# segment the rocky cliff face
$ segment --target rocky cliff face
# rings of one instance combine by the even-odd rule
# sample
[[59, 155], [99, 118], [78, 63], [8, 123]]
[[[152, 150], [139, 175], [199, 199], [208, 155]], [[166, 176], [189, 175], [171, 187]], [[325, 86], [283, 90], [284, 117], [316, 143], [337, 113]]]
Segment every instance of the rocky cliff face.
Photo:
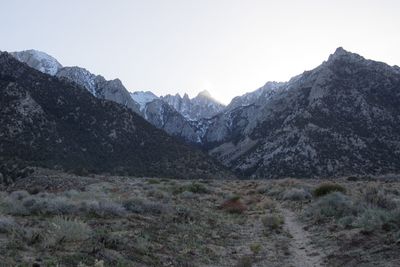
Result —
[[148, 103], [147, 103], [141, 113], [144, 118], [153, 125], [162, 130], [173, 136], [175, 136], [189, 143], [194, 144], [199, 144], [200, 140], [198, 135], [194, 127], [190, 123], [187, 119], [186, 119], [178, 112], [172, 107], [160, 99], [156, 99]]
[[[359, 174], [380, 174], [400, 171], [400, 73], [397, 67], [391, 67], [383, 63], [367, 60], [362, 57], [339, 48], [328, 60], [314, 70], [306, 72], [279, 86], [278, 90], [271, 95], [262, 106], [257, 103], [237, 109], [221, 116], [229, 119], [221, 119], [210, 127], [206, 135], [207, 141], [216, 141], [210, 153], [237, 171], [252, 177], [284, 177], [288, 176], [305, 177], [314, 177]], [[225, 133], [229, 129], [236, 129], [236, 132], [231, 132], [218, 139], [215, 133]], [[251, 120], [252, 114], [256, 116]]]
[[119, 79], [116, 79], [108, 81], [104, 79], [101, 75], [95, 75], [83, 68], [77, 67], [63, 67], [58, 71], [56, 75], [57, 77], [66, 79], [75, 83], [87, 89], [90, 93], [96, 97], [107, 100], [110, 100], [123, 105], [131, 109], [136, 112], [139, 112], [140, 106], [131, 98], [130, 94]]
[[15, 58], [31, 67], [44, 73], [71, 81], [85, 88], [93, 95], [99, 98], [113, 101], [132, 109], [132, 110], [139, 113], [139, 104], [132, 100], [128, 91], [119, 79], [108, 81], [99, 75], [95, 75], [83, 68], [77, 67], [64, 67], [54, 58], [43, 52], [35, 50], [26, 50], [28, 51], [15, 52], [11, 53]]
[[161, 97], [161, 99], [177, 110], [181, 114], [187, 119], [193, 121], [210, 118], [221, 112], [225, 107], [224, 105], [213, 99], [208, 91], [201, 91], [196, 97], [190, 99], [186, 93], [182, 98], [179, 94], [173, 95], [168, 95]]
[[33, 165], [71, 169], [83, 167], [93, 171], [103, 171], [140, 176], [155, 176], [189, 178], [201, 177], [208, 178], [228, 177], [229, 175], [212, 160], [201, 152], [193, 149], [169, 136], [162, 131], [157, 129], [128, 108], [111, 101], [105, 101], [95, 97], [86, 89], [75, 83], [39, 72], [19, 62], [7, 53], [0, 53], [0, 153], [3, 160], [18, 158]]

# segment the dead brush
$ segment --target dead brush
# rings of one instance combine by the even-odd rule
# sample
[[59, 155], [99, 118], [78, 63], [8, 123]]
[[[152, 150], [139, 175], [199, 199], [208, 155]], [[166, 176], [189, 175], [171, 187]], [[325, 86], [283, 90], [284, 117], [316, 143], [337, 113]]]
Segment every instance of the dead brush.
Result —
[[244, 213], [247, 209], [247, 207], [240, 201], [240, 197], [239, 196], [235, 196], [223, 202], [219, 207], [221, 209], [233, 214], [240, 214]]
[[372, 183], [367, 185], [367, 186], [363, 191], [363, 199], [369, 204], [376, 207], [388, 210], [391, 210], [396, 208], [396, 202], [386, 193], [380, 188], [378, 184]]

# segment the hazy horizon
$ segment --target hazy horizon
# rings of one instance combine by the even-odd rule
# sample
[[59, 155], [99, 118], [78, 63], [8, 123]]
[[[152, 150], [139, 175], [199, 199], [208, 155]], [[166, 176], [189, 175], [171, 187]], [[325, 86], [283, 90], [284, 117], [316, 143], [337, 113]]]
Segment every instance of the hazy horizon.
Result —
[[45, 52], [55, 57], [64, 66], [81, 66], [108, 79], [120, 78], [129, 91], [151, 91], [158, 95], [186, 93], [193, 98], [200, 91], [207, 90], [218, 100], [226, 104], [235, 96], [255, 90], [269, 81], [286, 81], [294, 76], [317, 66], [339, 47], [371, 59], [385, 62], [391, 65], [400, 65], [400, 38], [398, 34], [400, 3], [392, 0], [380, 1], [295, 1], [235, 1], [231, 0], [207, 1], [120, 1], [116, 2], [98, 1], [28, 1], [3, 1], [3, 13], [0, 22], [4, 26], [0, 28], [3, 38], [0, 49], [4, 51], [16, 51], [34, 49]]

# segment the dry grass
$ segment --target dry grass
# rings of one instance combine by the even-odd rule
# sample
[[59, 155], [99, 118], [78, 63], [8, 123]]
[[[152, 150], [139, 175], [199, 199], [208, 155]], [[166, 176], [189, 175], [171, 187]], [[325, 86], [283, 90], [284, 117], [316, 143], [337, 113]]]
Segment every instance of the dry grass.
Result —
[[[77, 177], [67, 174], [52, 172], [9, 187], [0, 194], [0, 256], [6, 266], [31, 266], [39, 254], [42, 266], [177, 266], [266, 266], [291, 266], [289, 251], [291, 239], [285, 227], [285, 220], [281, 212], [282, 207], [292, 210], [310, 234], [315, 245], [323, 247], [327, 254], [328, 266], [355, 266], [371, 262], [379, 262], [384, 265], [400, 259], [396, 251], [400, 237], [400, 182], [370, 182], [341, 180], [336, 182], [346, 189], [346, 194], [331, 190], [323, 196], [314, 198], [309, 193], [327, 182], [316, 180], [301, 180], [293, 179], [261, 181], [182, 181], [166, 179], [146, 179], [102, 176], [88, 177]], [[363, 259], [364, 263], [351, 260], [351, 265], [346, 265], [345, 255], [352, 255], [352, 259]], [[36, 186], [41, 189], [27, 190]]]

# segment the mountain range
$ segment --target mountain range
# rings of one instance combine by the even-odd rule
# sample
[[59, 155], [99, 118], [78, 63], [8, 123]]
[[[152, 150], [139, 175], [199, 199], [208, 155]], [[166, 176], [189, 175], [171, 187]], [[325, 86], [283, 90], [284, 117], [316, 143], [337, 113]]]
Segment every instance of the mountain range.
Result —
[[[230, 173], [204, 153], [185, 144], [151, 125], [129, 107], [105, 99], [109, 94], [103, 92], [117, 91], [123, 88], [118, 80], [108, 82], [98, 76], [82, 75], [92, 78], [93, 91], [89, 91], [79, 80], [74, 81], [59, 74], [69, 73], [70, 69], [60, 68], [54, 76], [36, 70], [18, 61], [8, 53], [0, 52], [0, 161], [15, 158], [33, 165], [71, 170], [85, 169], [91, 172], [107, 172], [126, 175], [189, 178], [210, 178], [231, 177]], [[70, 73], [81, 74], [89, 74], [81, 69], [76, 68]]]
[[33, 50], [11, 53], [15, 58], [33, 68], [60, 81], [86, 89], [93, 97], [117, 102], [140, 116], [157, 128], [188, 143], [195, 144], [224, 165], [242, 176], [255, 178], [302, 177], [328, 177], [348, 175], [386, 174], [400, 172], [400, 67], [366, 59], [339, 47], [329, 58], [316, 68], [296, 76], [287, 82], [268, 82], [259, 89], [235, 98], [226, 106], [213, 99], [208, 92], [204, 91], [192, 99], [187, 96], [174, 95], [158, 96], [151, 92], [129, 92], [119, 80], [107, 81], [101, 76], [92, 74], [87, 70], [77, 67], [64, 67], [54, 58], [44, 53]]
[[201, 142], [196, 127], [191, 121], [214, 116], [224, 108], [224, 106], [212, 98], [208, 92], [202, 92], [196, 97], [190, 100], [186, 94], [182, 99], [178, 94], [174, 96], [169, 95], [162, 97], [158, 97], [151, 92], [139, 92], [130, 93], [118, 78], [110, 81], [105, 80], [101, 75], [96, 75], [81, 67], [64, 67], [53, 57], [43, 52], [35, 50], [27, 50], [25, 51], [11, 53], [15, 58], [31, 67], [36, 69], [44, 73], [71, 81], [85, 88], [93, 95], [99, 98], [113, 101], [123, 105], [129, 108], [140, 115], [156, 127], [163, 130], [169, 134], [180, 138], [190, 143], [197, 143]]

